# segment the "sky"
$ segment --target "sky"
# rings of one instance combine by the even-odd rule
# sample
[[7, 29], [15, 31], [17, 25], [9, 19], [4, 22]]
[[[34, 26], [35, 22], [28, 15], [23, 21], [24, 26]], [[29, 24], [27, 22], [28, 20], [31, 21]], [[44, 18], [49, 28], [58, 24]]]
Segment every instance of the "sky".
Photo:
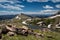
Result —
[[15, 14], [19, 14], [21, 13], [30, 14], [52, 14], [57, 13], [60, 9], [60, 0], [0, 0], [0, 15]]

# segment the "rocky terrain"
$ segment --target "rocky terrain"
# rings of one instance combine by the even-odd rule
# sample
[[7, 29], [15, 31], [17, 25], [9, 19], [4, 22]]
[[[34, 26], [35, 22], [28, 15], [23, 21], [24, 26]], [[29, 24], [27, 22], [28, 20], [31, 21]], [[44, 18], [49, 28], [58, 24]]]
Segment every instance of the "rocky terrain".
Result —
[[[20, 15], [16, 15], [14, 18], [11, 19], [3, 20], [0, 21], [0, 38], [1, 40], [60, 40], [60, 26], [59, 25], [60, 25], [60, 16], [56, 16], [56, 15], [60, 15], [60, 12], [58, 12], [57, 14], [53, 15], [57, 17], [54, 17], [54, 18], [50, 18], [54, 16], [48, 17], [48, 18], [37, 18], [37, 17], [35, 18], [35, 17], [31, 17], [31, 16], [22, 13]], [[34, 26], [34, 28], [32, 30], [30, 26], [32, 26], [33, 27]], [[35, 27], [38, 27], [39, 29], [36, 29]], [[28, 26], [29, 26], [29, 27]], [[35, 28], [35, 29], [34, 28]]]

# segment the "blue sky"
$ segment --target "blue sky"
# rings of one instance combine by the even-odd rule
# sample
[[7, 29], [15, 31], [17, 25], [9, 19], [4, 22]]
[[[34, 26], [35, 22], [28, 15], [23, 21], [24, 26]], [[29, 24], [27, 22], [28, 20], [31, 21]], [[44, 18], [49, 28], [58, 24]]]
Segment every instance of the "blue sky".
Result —
[[47, 13], [53, 14], [60, 10], [60, 0], [0, 0], [0, 15], [13, 14], [25, 13], [28, 14], [49, 14]]

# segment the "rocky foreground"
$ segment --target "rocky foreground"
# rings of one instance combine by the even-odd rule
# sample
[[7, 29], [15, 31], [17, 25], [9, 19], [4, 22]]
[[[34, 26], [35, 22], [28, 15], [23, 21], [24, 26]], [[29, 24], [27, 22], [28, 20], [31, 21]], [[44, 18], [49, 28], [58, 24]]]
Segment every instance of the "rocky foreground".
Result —
[[[39, 32], [37, 30], [32, 30], [32, 29], [30, 29], [28, 27], [25, 26], [23, 26], [19, 28], [15, 26], [10, 24], [9, 25], [0, 25], [0, 38], [1, 40], [8, 40], [9, 39], [9, 40], [20, 40], [20, 39], [23, 40], [23, 37], [25, 40], [28, 40], [29, 37], [29, 40], [32, 40], [35, 39], [35, 40], [48, 40], [48, 39], [51, 39], [52, 40], [54, 39], [55, 40], [57, 36], [57, 38], [59, 38], [59, 33], [58, 32], [53, 32], [52, 31], [48, 29], [45, 31], [38, 30], [42, 32]], [[6, 35], [6, 36], [3, 36], [3, 35]], [[13, 39], [10, 39], [13, 38]], [[15, 39], [18, 38], [18, 39]], [[48, 38], [48, 39], [45, 38]], [[16, 36], [16, 35], [18, 35]], [[15, 38], [15, 37], [17, 37]], [[37, 31], [37, 32], [36, 31]], [[57, 35], [58, 34], [58, 35]], [[25, 38], [26, 38], [26, 39]]]
[[33, 35], [37, 37], [39, 36], [40, 37], [44, 37], [44, 35], [39, 33], [33, 32], [35, 31], [30, 29], [25, 26], [24, 26], [20, 28], [14, 27], [16, 26], [8, 25], [3, 25], [2, 27], [1, 25], [0, 34], [0, 39], [2, 39], [2, 34], [8, 35], [9, 36], [13, 36], [17, 34], [18, 35], [26, 36], [31, 35]]

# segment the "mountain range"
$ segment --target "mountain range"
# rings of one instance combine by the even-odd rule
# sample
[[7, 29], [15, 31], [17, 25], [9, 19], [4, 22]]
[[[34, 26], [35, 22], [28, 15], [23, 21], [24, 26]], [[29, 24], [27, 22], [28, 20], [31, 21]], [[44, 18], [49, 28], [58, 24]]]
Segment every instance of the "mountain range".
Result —
[[42, 15], [38, 14], [24, 14], [24, 13], [13, 15], [0, 15], [0, 20], [11, 19], [17, 17], [15, 16], [24, 17], [36, 18], [34, 17], [41, 18], [45, 18], [52, 17], [58, 15], [60, 15], [60, 12], [57, 13], [52, 15], [53, 14], [46, 14]]

